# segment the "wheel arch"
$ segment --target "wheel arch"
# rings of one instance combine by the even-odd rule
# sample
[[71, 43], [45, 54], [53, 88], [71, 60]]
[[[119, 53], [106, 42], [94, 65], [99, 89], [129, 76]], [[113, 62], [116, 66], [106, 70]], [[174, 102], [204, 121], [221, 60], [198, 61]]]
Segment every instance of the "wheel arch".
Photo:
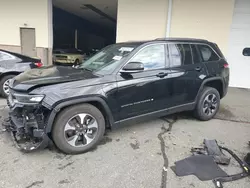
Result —
[[15, 71], [11, 71], [9, 72], [4, 72], [0, 74], [0, 81], [4, 76], [11, 75], [15, 75], [16, 76], [20, 74], [20, 72]]
[[87, 98], [70, 100], [62, 102], [56, 105], [49, 116], [47, 123], [46, 129], [46, 133], [51, 133], [54, 122], [57, 115], [65, 108], [72, 106], [72, 105], [81, 104], [87, 103], [92, 105], [99, 109], [103, 115], [105, 120], [105, 123], [107, 128], [111, 127], [114, 123], [113, 115], [112, 114], [110, 109], [105, 100], [100, 97], [89, 97]]
[[212, 87], [218, 90], [219, 94], [220, 94], [220, 98], [223, 98], [225, 94], [225, 88], [224, 83], [221, 77], [216, 77], [212, 78], [209, 78], [205, 79], [201, 85], [195, 100], [197, 102], [199, 96], [203, 89], [203, 88], [207, 86]]

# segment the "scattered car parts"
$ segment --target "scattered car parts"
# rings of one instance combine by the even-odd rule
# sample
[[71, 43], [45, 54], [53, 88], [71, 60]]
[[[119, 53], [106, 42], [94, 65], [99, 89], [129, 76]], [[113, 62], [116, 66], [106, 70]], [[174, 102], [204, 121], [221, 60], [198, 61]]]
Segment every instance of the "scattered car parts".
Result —
[[[199, 179], [203, 181], [208, 180], [212, 180], [216, 187], [217, 188], [223, 188], [223, 183], [228, 182], [234, 181], [250, 176], [250, 166], [247, 162], [250, 154], [247, 154], [243, 162], [233, 151], [225, 147], [219, 146], [216, 140], [208, 140], [204, 139], [204, 148], [192, 148], [191, 150], [192, 156], [186, 159], [176, 162], [174, 167], [171, 167], [174, 172], [175, 172], [177, 176], [192, 175], [190, 174], [196, 175]], [[242, 169], [242, 172], [237, 174], [232, 175], [228, 175], [216, 164], [229, 165], [230, 158], [225, 155], [222, 151], [226, 151], [238, 162]]]

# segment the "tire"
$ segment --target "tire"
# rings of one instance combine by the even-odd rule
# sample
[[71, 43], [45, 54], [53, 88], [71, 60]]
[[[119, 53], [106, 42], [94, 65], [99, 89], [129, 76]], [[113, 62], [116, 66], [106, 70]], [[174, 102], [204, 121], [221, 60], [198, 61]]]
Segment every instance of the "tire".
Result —
[[211, 119], [215, 116], [219, 109], [220, 105], [220, 95], [218, 91], [214, 88], [210, 87], [204, 87], [200, 95], [199, 96], [197, 103], [196, 108], [194, 112], [196, 118], [202, 121], [207, 121]]
[[74, 63], [75, 66], [79, 65], [80, 63], [79, 59], [76, 59]]
[[3, 77], [0, 82], [0, 93], [2, 97], [7, 98], [9, 94], [5, 92], [7, 91], [7, 90], [3, 88], [7, 85], [5, 85], [7, 81], [15, 77], [17, 75], [7, 75]]
[[[97, 145], [98, 142], [102, 139], [105, 132], [105, 121], [103, 116], [101, 112], [95, 106], [88, 104], [80, 104], [82, 105], [77, 105], [69, 107], [68, 107], [58, 114], [54, 124], [53, 127], [52, 134], [52, 138], [56, 146], [63, 152], [67, 154], [78, 154], [83, 153], [88, 151], [92, 148]], [[92, 128], [92, 130], [88, 129], [88, 131], [92, 131], [92, 134], [86, 133], [88, 132], [80, 133], [81, 134], [85, 134], [77, 137], [83, 140], [84, 139], [84, 141], [78, 141], [79, 140], [74, 141], [74, 145], [78, 142], [79, 142], [80, 146], [75, 146], [71, 145], [72, 143], [76, 135], [72, 137], [66, 138], [67, 137], [68, 137], [67, 131], [65, 131], [66, 127], [66, 123], [68, 125], [73, 124], [73, 122], [80, 122], [78, 121], [82, 119], [78, 115], [78, 114], [88, 114], [83, 118], [84, 120], [82, 121], [87, 121], [86, 117], [88, 117], [92, 116], [92, 120], [90, 122], [94, 120], [96, 121], [97, 125], [97, 129], [94, 131], [93, 130], [96, 128]], [[95, 132], [94, 135], [95, 134], [94, 138], [90, 138], [93, 140], [88, 144], [86, 145], [82, 142], [87, 141], [86, 136], [89, 135], [93, 135], [93, 132]], [[69, 130], [68, 128], [69, 133], [74, 134], [72, 135], [76, 134], [77, 130], [73, 131]], [[72, 127], [77, 129], [77, 126], [70, 126], [71, 129]], [[88, 125], [83, 125], [77, 124], [80, 126], [86, 126]], [[75, 119], [80, 118], [79, 120]], [[69, 138], [73, 138], [73, 139], [69, 139]]]

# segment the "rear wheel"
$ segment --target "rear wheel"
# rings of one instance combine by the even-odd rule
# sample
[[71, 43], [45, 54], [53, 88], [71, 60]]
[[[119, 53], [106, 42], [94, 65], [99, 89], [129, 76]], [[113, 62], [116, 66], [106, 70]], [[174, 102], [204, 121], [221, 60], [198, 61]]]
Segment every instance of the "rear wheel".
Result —
[[210, 87], [204, 87], [198, 99], [197, 105], [195, 111], [195, 115], [199, 120], [206, 121], [211, 119], [215, 116], [219, 109], [220, 103], [220, 95], [218, 91], [214, 88]]
[[54, 141], [57, 147], [63, 152], [69, 154], [77, 154], [86, 152], [95, 146], [100, 140], [103, 136], [105, 131], [105, 122], [104, 118], [102, 114], [95, 106], [88, 104], [81, 104], [83, 105], [78, 105], [66, 108], [58, 115], [53, 128], [52, 135]]
[[0, 82], [0, 92], [1, 96], [4, 96], [2, 97], [7, 98], [9, 94], [9, 83], [11, 79], [15, 77], [15, 75], [7, 75], [3, 77]]

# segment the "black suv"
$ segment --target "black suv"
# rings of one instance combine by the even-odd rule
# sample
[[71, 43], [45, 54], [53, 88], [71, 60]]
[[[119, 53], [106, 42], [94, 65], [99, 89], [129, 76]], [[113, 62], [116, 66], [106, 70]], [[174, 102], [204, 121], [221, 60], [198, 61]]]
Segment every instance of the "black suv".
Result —
[[229, 70], [227, 62], [216, 44], [205, 40], [195, 39], [159, 39], [151, 41], [120, 43], [108, 46], [89, 59], [77, 68], [57, 66], [44, 67], [23, 73], [13, 79], [10, 85], [10, 94], [8, 100], [8, 104], [10, 108], [10, 117], [4, 124], [12, 133], [17, 144], [22, 150], [28, 151], [46, 147], [50, 138], [62, 152], [74, 154], [85, 152], [94, 147], [103, 136], [106, 129], [119, 124], [140, 118], [157, 117], [183, 111], [194, 111], [195, 116], [201, 120], [210, 120], [217, 113], [220, 103], [220, 99], [224, 97], [227, 92], [229, 80]]

